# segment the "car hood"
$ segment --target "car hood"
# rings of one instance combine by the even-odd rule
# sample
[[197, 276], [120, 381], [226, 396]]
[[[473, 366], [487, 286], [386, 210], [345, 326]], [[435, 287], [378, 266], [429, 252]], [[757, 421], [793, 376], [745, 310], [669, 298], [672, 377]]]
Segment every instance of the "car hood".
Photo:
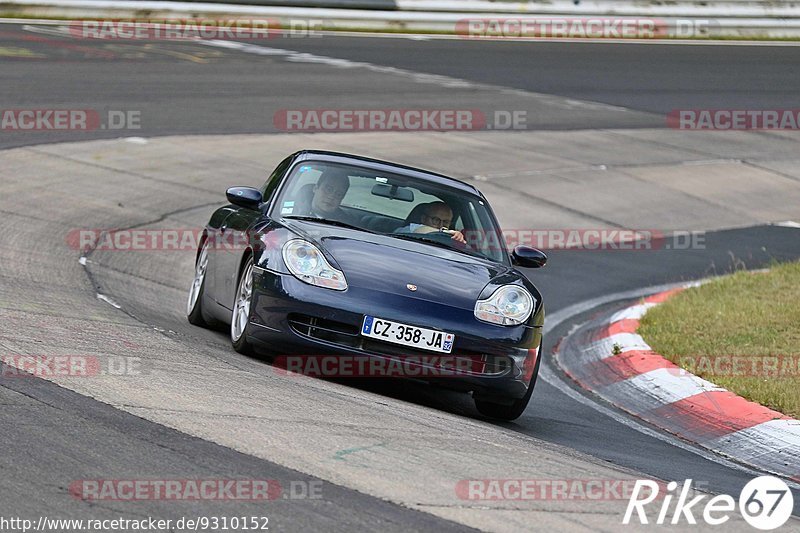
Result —
[[[349, 287], [399, 295], [410, 298], [437, 302], [471, 310], [485, 287], [498, 277], [515, 278], [513, 269], [508, 266], [432, 245], [349, 229], [329, 226], [311, 222], [287, 221], [286, 226], [294, 232], [318, 244], [335, 262], [344, 273]], [[416, 286], [416, 291], [410, 290], [407, 285]]]

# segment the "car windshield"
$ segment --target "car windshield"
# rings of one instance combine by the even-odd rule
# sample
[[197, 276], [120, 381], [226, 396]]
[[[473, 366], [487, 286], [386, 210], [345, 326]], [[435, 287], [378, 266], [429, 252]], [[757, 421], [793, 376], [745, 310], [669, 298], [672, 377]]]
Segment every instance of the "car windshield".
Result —
[[432, 246], [445, 247], [468, 254], [504, 263], [508, 263], [508, 255], [495, 219], [482, 198], [462, 190], [403, 175], [382, 172], [362, 167], [325, 162], [303, 161], [293, 168], [272, 210], [272, 217], [313, 219], [391, 236], [399, 239], [419, 241]]

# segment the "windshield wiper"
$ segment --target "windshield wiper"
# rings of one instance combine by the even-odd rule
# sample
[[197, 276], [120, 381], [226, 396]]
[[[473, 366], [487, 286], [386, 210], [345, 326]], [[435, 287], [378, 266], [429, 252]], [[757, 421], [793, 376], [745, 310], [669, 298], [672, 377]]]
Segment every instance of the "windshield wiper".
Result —
[[309, 216], [288, 215], [281, 218], [287, 219], [307, 221], [315, 222], [330, 225], [372, 233], [377, 233], [365, 228], [336, 220], [317, 217]]

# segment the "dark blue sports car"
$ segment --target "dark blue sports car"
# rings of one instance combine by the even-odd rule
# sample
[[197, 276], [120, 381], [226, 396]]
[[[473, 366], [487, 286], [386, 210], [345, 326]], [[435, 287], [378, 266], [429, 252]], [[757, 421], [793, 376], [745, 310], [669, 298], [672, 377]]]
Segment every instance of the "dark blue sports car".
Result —
[[188, 321], [199, 326], [229, 324], [233, 347], [244, 354], [258, 348], [282, 359], [286, 368], [319, 375], [394, 376], [417, 379], [472, 393], [478, 410], [486, 416], [509, 420], [519, 417], [529, 402], [540, 367], [544, 309], [540, 292], [516, 267], [543, 267], [547, 257], [537, 249], [520, 246], [509, 252], [489, 203], [475, 187], [446, 176], [397, 164], [340, 153], [301, 150], [282, 161], [260, 189], [236, 186], [226, 191], [229, 204], [215, 211], [202, 235], [187, 307]]

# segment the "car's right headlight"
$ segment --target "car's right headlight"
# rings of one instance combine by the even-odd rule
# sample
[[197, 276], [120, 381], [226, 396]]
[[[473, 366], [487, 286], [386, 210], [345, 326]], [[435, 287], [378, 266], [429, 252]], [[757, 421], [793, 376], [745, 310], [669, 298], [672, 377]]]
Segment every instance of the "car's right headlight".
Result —
[[300, 280], [312, 285], [337, 290], [344, 290], [348, 288], [343, 272], [331, 266], [320, 250], [310, 242], [299, 239], [288, 240], [283, 246], [282, 251], [283, 260], [289, 271]]
[[474, 314], [478, 320], [501, 325], [518, 325], [524, 323], [530, 316], [535, 306], [535, 299], [525, 288], [517, 285], [504, 285], [496, 290], [487, 298], [476, 302]]

